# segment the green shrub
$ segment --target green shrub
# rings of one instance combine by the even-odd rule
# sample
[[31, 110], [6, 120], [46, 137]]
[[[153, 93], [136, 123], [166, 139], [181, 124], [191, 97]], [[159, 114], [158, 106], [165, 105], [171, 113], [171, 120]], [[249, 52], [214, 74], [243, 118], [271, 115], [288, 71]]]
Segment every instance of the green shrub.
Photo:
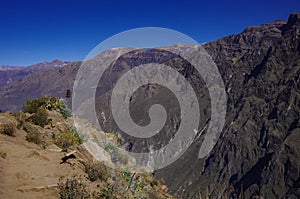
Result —
[[125, 169], [124, 168], [121, 172], [121, 175], [128, 183], [131, 179], [132, 173], [129, 171]]
[[49, 103], [49, 102], [53, 99], [46, 96], [41, 96], [36, 99], [32, 100], [27, 100], [22, 109], [24, 111], [22, 112], [27, 112], [33, 114], [31, 113], [35, 113], [41, 108], [46, 108]]
[[66, 133], [61, 133], [58, 137], [55, 142], [56, 145], [63, 149], [66, 149], [73, 145], [78, 144], [82, 144], [82, 141], [79, 134], [76, 129], [77, 128], [71, 128], [70, 131], [64, 132]]
[[60, 112], [65, 118], [70, 117], [72, 116], [72, 112], [71, 111], [68, 107], [66, 101], [63, 99], [59, 99], [59, 108]]
[[11, 123], [7, 123], [5, 124], [1, 124], [0, 129], [0, 133], [3, 134], [10, 136], [14, 136], [15, 132], [15, 129], [13, 124]]
[[41, 96], [36, 99], [31, 100], [27, 100], [22, 109], [24, 111], [22, 112], [27, 112], [31, 114], [34, 113], [36, 113], [41, 109], [56, 110], [60, 112], [65, 118], [73, 116], [71, 111], [68, 107], [66, 101], [63, 99], [59, 99], [59, 100], [55, 97]]
[[36, 110], [38, 111], [32, 115], [29, 119], [36, 125], [38, 125], [42, 127], [43, 127], [48, 124], [49, 120], [48, 119], [47, 113], [45, 109], [38, 109], [40, 110]]

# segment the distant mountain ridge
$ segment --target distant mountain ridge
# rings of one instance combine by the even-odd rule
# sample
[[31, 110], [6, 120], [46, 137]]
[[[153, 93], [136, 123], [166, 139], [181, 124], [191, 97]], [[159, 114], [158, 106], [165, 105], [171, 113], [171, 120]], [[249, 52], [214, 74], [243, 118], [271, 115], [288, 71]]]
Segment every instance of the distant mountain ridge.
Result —
[[8, 85], [15, 81], [19, 80], [30, 74], [31, 74], [37, 71], [44, 70], [52, 70], [63, 67], [68, 63], [70, 63], [66, 61], [54, 60], [51, 62], [44, 62], [27, 66], [0, 66], [0, 87], [3, 87]]

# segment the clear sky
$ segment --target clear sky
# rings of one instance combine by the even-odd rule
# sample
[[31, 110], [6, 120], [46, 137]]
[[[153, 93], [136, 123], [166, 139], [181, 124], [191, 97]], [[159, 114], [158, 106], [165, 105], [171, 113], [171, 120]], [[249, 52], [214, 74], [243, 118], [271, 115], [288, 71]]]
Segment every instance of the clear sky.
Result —
[[43, 0], [35, 1], [27, 0], [25, 1], [7, 0], [0, 3], [0, 65], [28, 65], [45, 61], [50, 61], [57, 59], [68, 61], [83, 60], [94, 47], [104, 40], [118, 33], [129, 29], [143, 27], [160, 27], [172, 29], [183, 33], [191, 37], [200, 43], [205, 42], [212, 41], [227, 35], [238, 33], [248, 26], [261, 24], [273, 21], [279, 19], [287, 19], [291, 12], [300, 12], [300, 0], [258, 0], [246, 1], [242, 0], [220, 1], [215, 0], [197, 1], [156, 0], [122, 1], [108, 0], [104, 1], [98, 0], [99, 1], [86, 0], [82, 1], [76, 0]]

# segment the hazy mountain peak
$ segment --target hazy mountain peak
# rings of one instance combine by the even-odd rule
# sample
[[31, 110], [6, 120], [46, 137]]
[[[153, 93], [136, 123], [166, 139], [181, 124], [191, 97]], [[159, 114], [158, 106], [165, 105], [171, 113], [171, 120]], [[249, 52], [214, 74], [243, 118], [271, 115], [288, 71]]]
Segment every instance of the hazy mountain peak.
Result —
[[37, 71], [44, 70], [53, 70], [57, 68], [61, 68], [65, 66], [65, 65], [70, 62], [65, 61], [61, 61], [56, 59], [50, 62], [44, 62], [35, 64], [28, 66], [0, 66], [0, 88], [4, 86], [6, 86], [17, 80], [21, 79], [24, 77]]

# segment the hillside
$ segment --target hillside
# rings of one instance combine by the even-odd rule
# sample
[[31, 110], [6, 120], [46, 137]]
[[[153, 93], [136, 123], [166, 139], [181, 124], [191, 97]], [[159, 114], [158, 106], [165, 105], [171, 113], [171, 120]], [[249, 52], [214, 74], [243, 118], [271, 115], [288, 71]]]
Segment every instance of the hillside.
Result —
[[[38, 110], [44, 110], [47, 118], [47, 124], [42, 123], [41, 115], [37, 119], [33, 119], [35, 114], [39, 114], [39, 111], [33, 114], [20, 112], [14, 115], [7, 113], [0, 114], [0, 173], [1, 177], [0, 188], [0, 198], [105, 198], [169, 198], [175, 198], [167, 193], [168, 189], [162, 180], [155, 179], [151, 174], [145, 173], [132, 173], [126, 170], [125, 166], [123, 170], [114, 170], [106, 166], [90, 155], [82, 143], [76, 130], [73, 126], [73, 119], [64, 117], [60, 112], [60, 108], [46, 110], [42, 106]], [[115, 135], [111, 133], [96, 132], [110, 138], [114, 138]], [[111, 147], [118, 143], [110, 141]], [[53, 103], [54, 98], [49, 98], [48, 105], [52, 99]], [[40, 98], [40, 103], [45, 98]]]

